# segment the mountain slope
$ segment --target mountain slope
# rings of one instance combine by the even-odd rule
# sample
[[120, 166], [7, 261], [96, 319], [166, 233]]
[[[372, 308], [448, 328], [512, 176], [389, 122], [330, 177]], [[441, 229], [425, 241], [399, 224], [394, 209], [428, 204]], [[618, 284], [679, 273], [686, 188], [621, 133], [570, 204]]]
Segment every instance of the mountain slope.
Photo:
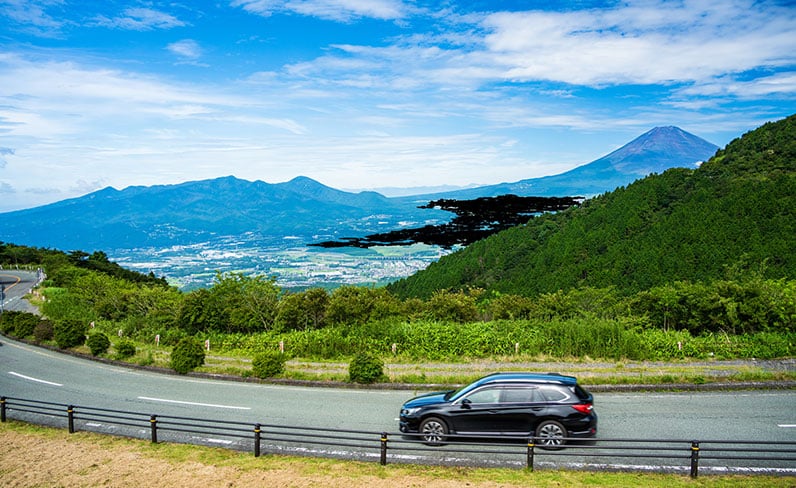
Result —
[[417, 218], [447, 217], [441, 211], [431, 212], [395, 204], [389, 199], [373, 192], [351, 193], [335, 190], [307, 178], [298, 178], [286, 183], [270, 184], [259, 181], [251, 182], [231, 177], [210, 180], [148, 187], [132, 187], [122, 190], [106, 188], [83, 197], [59, 202], [45, 206], [3, 214], [3, 225], [0, 240], [34, 246], [89, 250], [139, 246], [191, 244], [219, 236], [258, 233], [278, 239], [288, 235], [304, 237], [308, 240], [318, 233], [334, 234], [341, 225], [350, 232], [372, 232], [382, 229], [371, 222], [373, 214], [379, 214], [381, 221], [389, 222]]
[[637, 179], [675, 167], [696, 168], [699, 162], [707, 160], [717, 152], [718, 146], [676, 127], [669, 126], [653, 128], [622, 147], [601, 158], [558, 175], [523, 180], [516, 182], [493, 185], [421, 196], [430, 199], [449, 198], [466, 199], [507, 194], [514, 194], [520, 196], [579, 196], [590, 197], [631, 183]]
[[763, 266], [767, 276], [793, 278], [796, 274], [796, 255], [793, 251], [793, 238], [796, 230], [796, 115], [778, 122], [768, 124], [737, 139], [696, 170], [674, 169], [642, 179], [628, 186], [586, 201], [580, 208], [532, 219], [527, 225], [513, 228], [475, 243], [460, 251], [444, 257], [423, 271], [389, 286], [399, 296], [427, 297], [437, 289], [475, 287], [502, 292], [530, 295], [587, 286], [614, 287], [623, 292], [630, 293], [677, 280], [701, 281], [719, 278], [731, 267]]
[[188, 245], [223, 236], [254, 234], [258, 239], [279, 241], [286, 236], [300, 237], [305, 243], [376, 234], [409, 226], [416, 227], [447, 222], [453, 215], [441, 210], [416, 208], [438, 198], [471, 199], [512, 193], [521, 196], [569, 196], [599, 194], [635, 180], [641, 175], [675, 166], [687, 166], [714, 153], [716, 146], [676, 128], [656, 128], [605, 157], [561, 175], [434, 195], [388, 198], [374, 192], [351, 193], [330, 188], [306, 177], [298, 177], [286, 183], [270, 184], [260, 181], [252, 182], [230, 177], [172, 185], [134, 187], [118, 190], [109, 187], [85, 196], [31, 209], [0, 214], [0, 240], [24, 245], [89, 251], [156, 246]]

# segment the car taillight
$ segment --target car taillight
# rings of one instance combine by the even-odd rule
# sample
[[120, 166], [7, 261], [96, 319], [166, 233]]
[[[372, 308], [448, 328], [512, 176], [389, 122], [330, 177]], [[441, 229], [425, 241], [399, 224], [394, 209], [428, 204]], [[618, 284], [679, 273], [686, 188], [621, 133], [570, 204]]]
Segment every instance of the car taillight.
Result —
[[584, 404], [580, 404], [572, 405], [572, 408], [579, 412], [583, 414], [590, 414], [593, 409], [593, 405], [591, 403], [588, 403]]

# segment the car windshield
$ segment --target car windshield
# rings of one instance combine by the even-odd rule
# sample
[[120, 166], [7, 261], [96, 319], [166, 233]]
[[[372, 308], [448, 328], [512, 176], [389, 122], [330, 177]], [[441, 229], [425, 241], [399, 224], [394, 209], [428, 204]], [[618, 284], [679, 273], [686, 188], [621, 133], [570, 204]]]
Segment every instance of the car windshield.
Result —
[[458, 396], [460, 392], [461, 392], [470, 386], [471, 385], [467, 385], [458, 389], [447, 391], [444, 396], [444, 400], [448, 401], [455, 396]]

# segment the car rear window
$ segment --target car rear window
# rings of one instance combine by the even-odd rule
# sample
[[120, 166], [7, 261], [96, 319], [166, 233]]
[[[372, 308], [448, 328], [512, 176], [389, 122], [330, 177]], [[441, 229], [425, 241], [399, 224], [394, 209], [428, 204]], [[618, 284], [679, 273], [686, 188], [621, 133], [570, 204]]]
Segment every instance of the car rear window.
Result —
[[550, 385], [546, 385], [539, 388], [544, 397], [548, 402], [562, 402], [570, 398], [570, 395], [565, 392], [562, 388]]
[[592, 395], [587, 391], [578, 385], [575, 385], [573, 389], [578, 398], [582, 401], [592, 401]]

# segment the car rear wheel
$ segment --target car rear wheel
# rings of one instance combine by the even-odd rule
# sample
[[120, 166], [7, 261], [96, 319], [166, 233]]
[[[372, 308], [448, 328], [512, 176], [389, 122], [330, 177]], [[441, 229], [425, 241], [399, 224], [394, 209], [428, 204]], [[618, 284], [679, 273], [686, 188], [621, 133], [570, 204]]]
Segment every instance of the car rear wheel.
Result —
[[563, 425], [558, 422], [551, 420], [547, 420], [538, 425], [535, 435], [535, 443], [544, 449], [561, 449], [565, 443], [567, 432]]
[[425, 444], [432, 445], [440, 445], [445, 442], [448, 431], [447, 424], [441, 419], [434, 417], [429, 417], [421, 422], [419, 429], [421, 436]]

